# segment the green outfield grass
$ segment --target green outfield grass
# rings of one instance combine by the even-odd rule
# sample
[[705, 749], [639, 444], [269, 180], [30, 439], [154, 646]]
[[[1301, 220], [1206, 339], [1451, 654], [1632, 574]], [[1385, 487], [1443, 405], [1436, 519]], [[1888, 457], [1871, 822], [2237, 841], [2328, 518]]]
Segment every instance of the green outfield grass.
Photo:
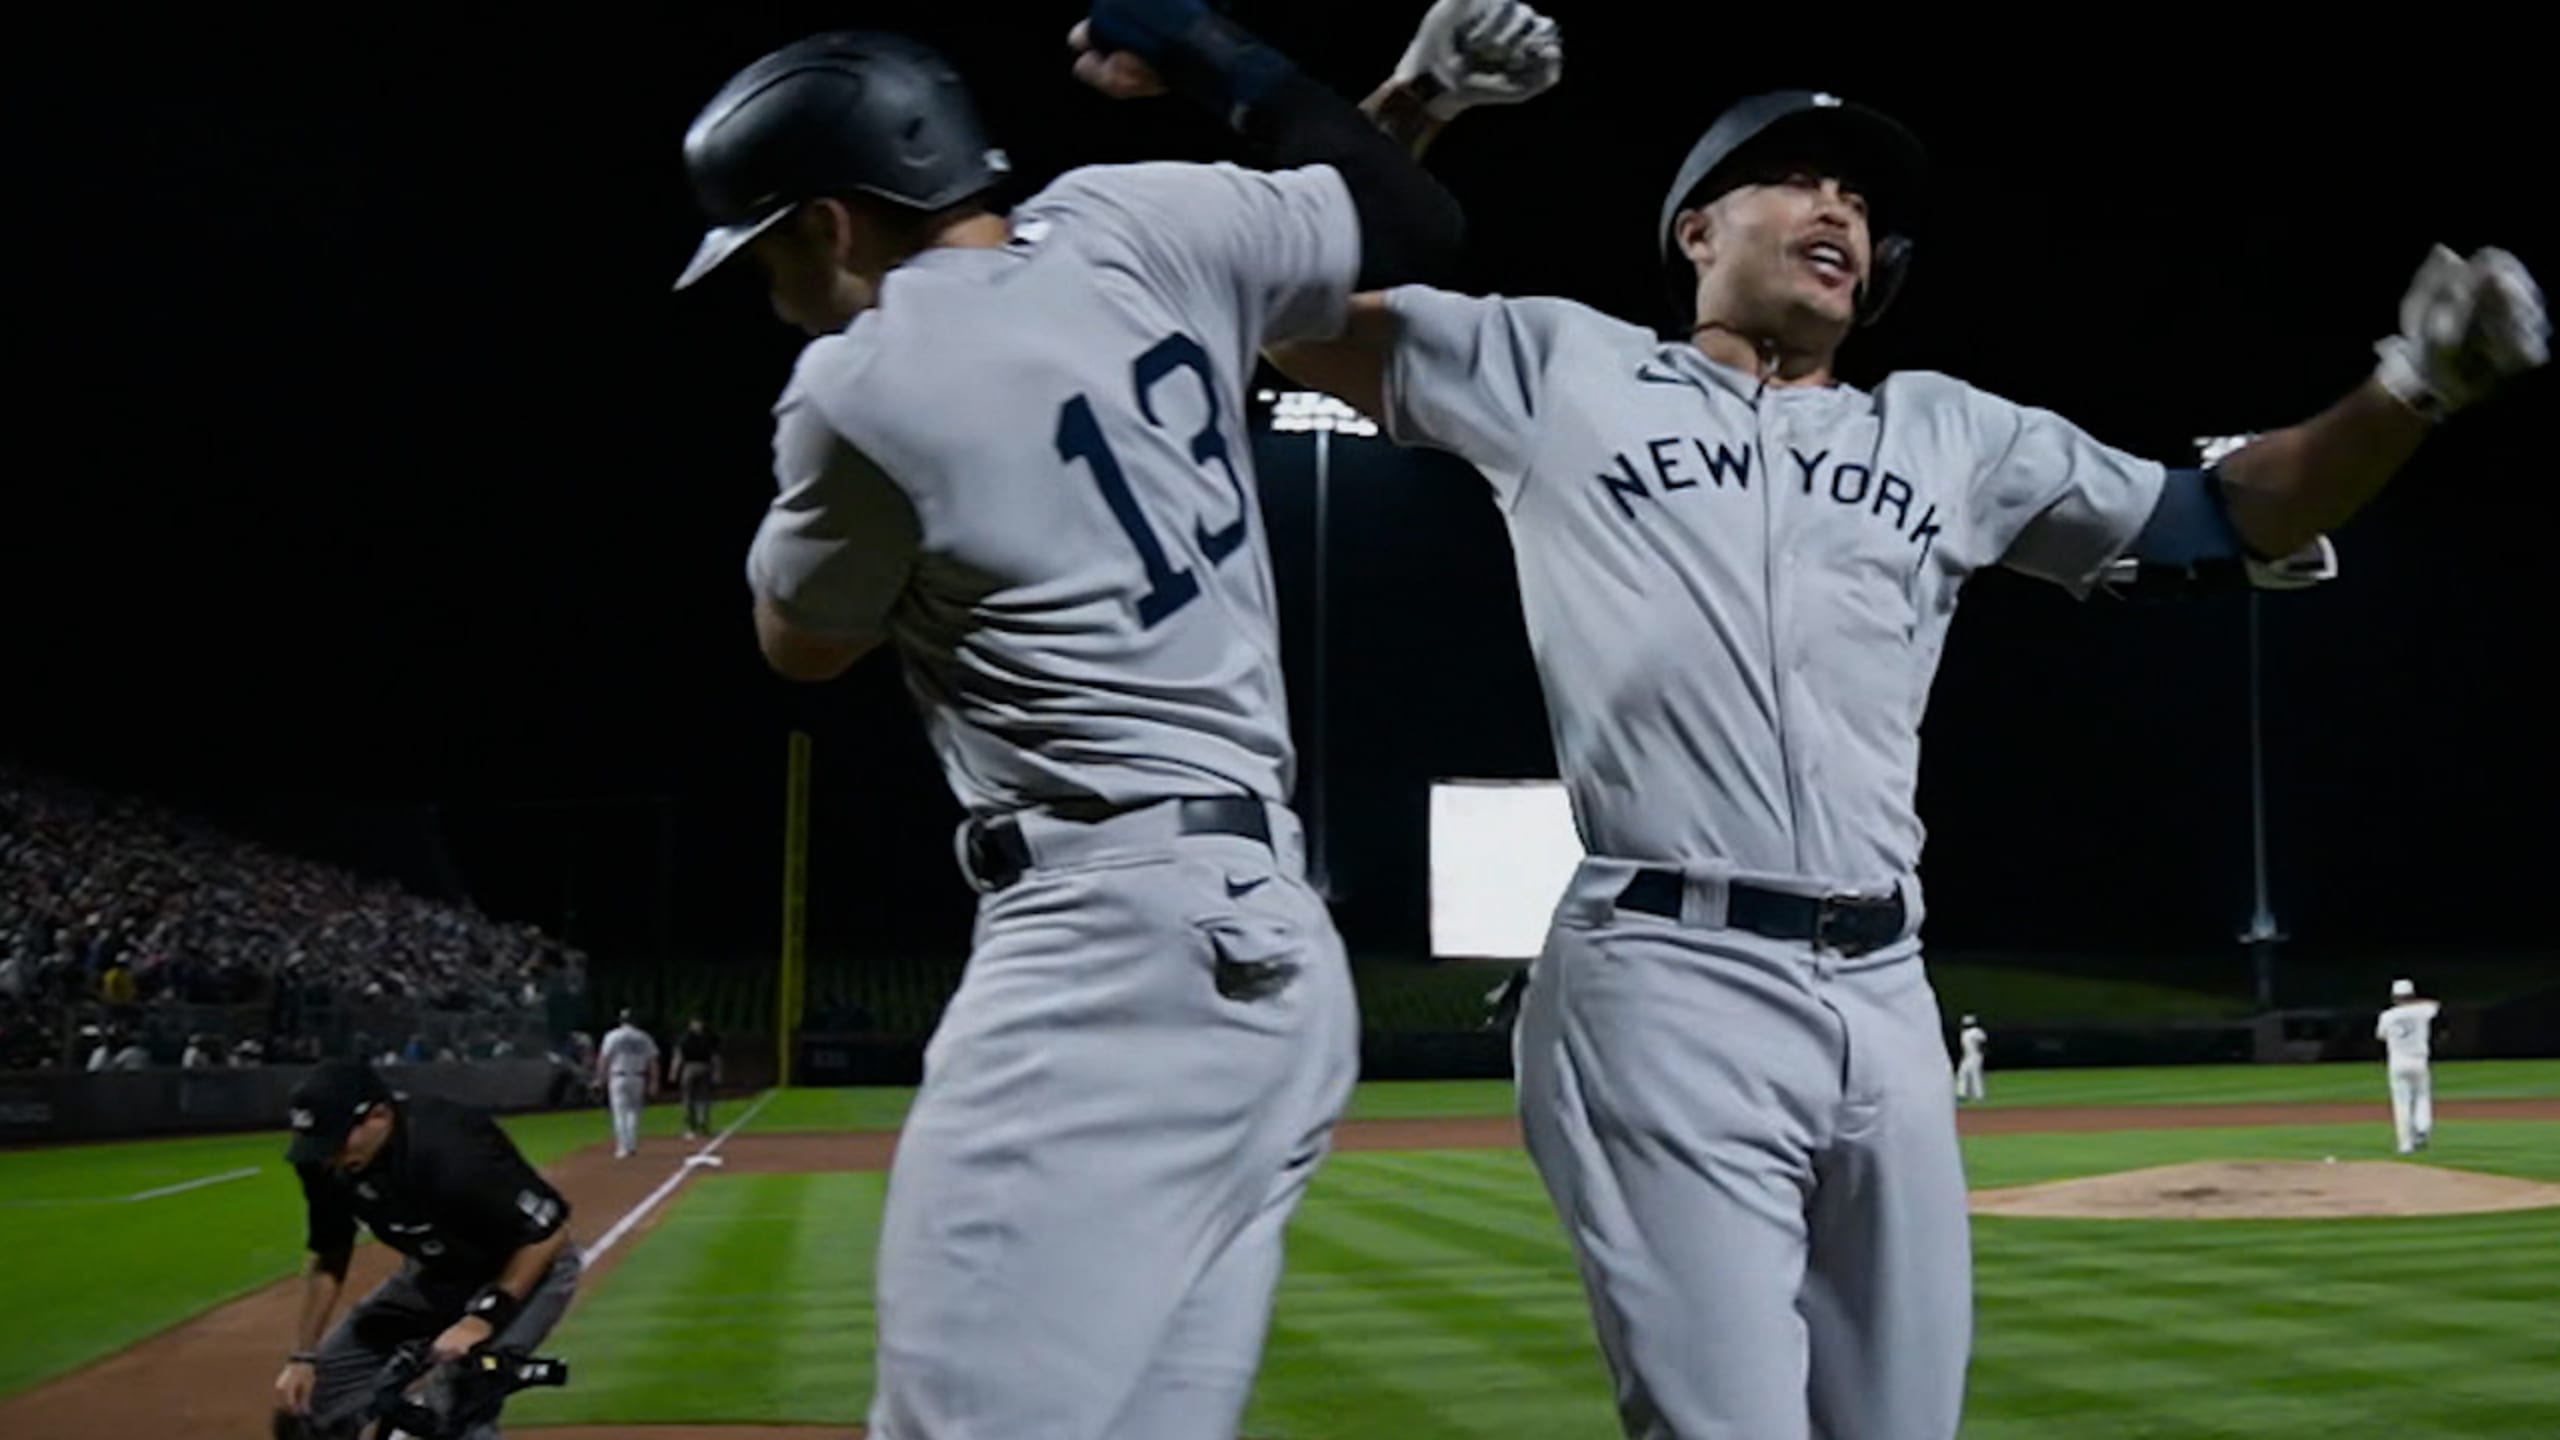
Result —
[[[2545, 1370], [2549, 1276], [2560, 1263], [2560, 1211], [2402, 1221], [2115, 1223], [1988, 1219], [1977, 1222], [1980, 1322], [1967, 1440], [2133, 1440], [2385, 1434], [2417, 1440], [2538, 1440], [2560, 1426], [2560, 1391]], [[1609, 1440], [1617, 1434], [1572, 1261], [1532, 1169], [1518, 1152], [1346, 1153], [1329, 1161], [1291, 1233], [1291, 1259], [1247, 1433], [1318, 1440], [1547, 1436]], [[697, 1185], [563, 1331], [557, 1347], [583, 1367], [570, 1390], [526, 1393], [510, 1409], [511, 1429], [548, 1423], [860, 1421], [870, 1388], [870, 1242], [880, 1203], [881, 1176], [721, 1176]], [[1978, 1182], [2002, 1184], [2205, 1158], [2374, 1156], [2370, 1126], [1975, 1138], [1967, 1148]], [[2437, 1163], [2550, 1178], [2560, 1172], [2560, 1126], [2448, 1123], [2429, 1158]]]
[[[2255, 1065], [2017, 1071], [1994, 1071], [1990, 1078], [1990, 1107], [2345, 1102], [2388, 1104], [2379, 1064], [2335, 1063], [2318, 1065], [2260, 1066]], [[793, 1089], [777, 1092], [746, 1128], [746, 1134], [895, 1129], [914, 1095], [910, 1087]], [[1508, 1081], [1392, 1081], [1364, 1083], [1356, 1090], [1349, 1113], [1355, 1119], [1500, 1117], [1513, 1113], [1513, 1089]], [[2560, 1099], [2560, 1061], [2445, 1062], [2436, 1067], [2436, 1094], [2443, 1099]], [[724, 1101], [718, 1119], [724, 1125], [739, 1112], [734, 1102]]]
[[[1600, 1382], [1572, 1278], [1534, 1178], [1515, 1152], [1336, 1156], [1306, 1211], [1256, 1422], [1261, 1433], [1318, 1437], [1393, 1433], [1425, 1414], [1433, 1435], [1517, 1430], [1555, 1421], [1557, 1434], [1606, 1434], [1590, 1418]], [[575, 1321], [581, 1379], [571, 1392], [528, 1399], [528, 1414], [619, 1417], [860, 1418], [841, 1407], [867, 1392], [868, 1254], [880, 1176], [732, 1177], [705, 1173]], [[282, 1133], [0, 1152], [0, 1394], [70, 1369], [290, 1273], [300, 1265], [300, 1198], [281, 1161]], [[1974, 1138], [1966, 1146], [1973, 1182], [1986, 1187], [2215, 1157], [2389, 1158], [2379, 1066], [2357, 1065], [1992, 1073], [1995, 1106], [2345, 1100], [2373, 1105], [2370, 1124]], [[2477, 1232], [2482, 1255], [2444, 1253], [2438, 1277], [2402, 1296], [2369, 1280], [2338, 1316], [2347, 1333], [2473, 1334], [2469, 1322], [2431, 1331], [2393, 1305], [2499, 1307], [2502, 1282], [2473, 1274], [2560, 1274], [2560, 1211], [2468, 1221], [2336, 1222], [2303, 1228], [2451, 1247]], [[1986, 1338], [1984, 1381], [2026, 1408], [1982, 1410], [1981, 1435], [2029, 1435], [2029, 1416], [2068, 1417], [2075, 1437], [2274, 1434], [2241, 1411], [2185, 1424], [2148, 1398], [2109, 1421], [2095, 1397], [2140, 1392], [2093, 1373], [2079, 1392], [2037, 1392], [2052, 1376], [2022, 1329], [2013, 1352]], [[2429, 1163], [2560, 1181], [2560, 1125], [2442, 1121]], [[869, 1089], [775, 1091], [751, 1117], [750, 1133], [894, 1129], [913, 1092]], [[1364, 1084], [1351, 1109], [1356, 1118], [1509, 1115], [1507, 1082]], [[2437, 1092], [2445, 1099], [2560, 1096], [2560, 1062], [2441, 1064]], [[608, 1138], [602, 1110], [509, 1119], [506, 1124], [537, 1163]], [[2034, 1294], [2004, 1235], [2057, 1222], [1986, 1222], [1985, 1313]], [[2215, 1257], [2232, 1227], [2137, 1227], [2150, 1264], [2181, 1265], [2175, 1231], [2207, 1229], [2193, 1253]], [[2354, 1242], [2303, 1240], [2306, 1285], [2352, 1274]], [[700, 1325], [724, 1303], [741, 1316], [775, 1315], [766, 1328]], [[254, 1174], [159, 1198], [128, 1198], [245, 1168]], [[652, 1107], [646, 1133], [671, 1137], [681, 1126], [675, 1106]], [[1431, 1217], [1433, 1243], [1394, 1248], [1417, 1214]], [[697, 1358], [714, 1333], [741, 1356], [709, 1366]], [[2306, 1359], [2278, 1355], [2268, 1374], [2326, 1374]], [[749, 1115], [750, 1099], [723, 1100], [721, 1125]], [[2406, 1435], [2522, 1433], [2397, 1427]], [[753, 1386], [708, 1383], [725, 1373], [757, 1377]], [[788, 1305], [739, 1300], [779, 1288]], [[2273, 1343], [2242, 1328], [2234, 1345]]]
[[[281, 1132], [93, 1145], [0, 1153], [0, 1340], [0, 1394], [7, 1394], [125, 1347], [227, 1300], [290, 1275], [303, 1264], [302, 1203], [298, 1184], [281, 1159], [287, 1136]], [[602, 1109], [515, 1117], [503, 1122], [531, 1160], [543, 1165], [581, 1147], [610, 1141], [610, 1121]], [[680, 1107], [658, 1105], [646, 1113], [644, 1134], [673, 1136], [681, 1133]], [[243, 1170], [251, 1174], [161, 1197], [131, 1198]]]

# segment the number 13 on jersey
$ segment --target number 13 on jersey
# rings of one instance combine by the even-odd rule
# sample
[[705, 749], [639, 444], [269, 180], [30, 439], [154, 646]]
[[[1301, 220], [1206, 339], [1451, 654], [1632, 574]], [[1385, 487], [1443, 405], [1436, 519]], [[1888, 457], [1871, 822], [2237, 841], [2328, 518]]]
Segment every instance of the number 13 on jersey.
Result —
[[[1086, 463], [1113, 516], [1138, 553], [1148, 587], [1135, 603], [1141, 625], [1151, 628], [1199, 596], [1202, 584], [1192, 567], [1174, 565], [1109, 444], [1090, 401], [1080, 393], [1061, 406], [1055, 444], [1063, 461]], [[1197, 376], [1207, 403], [1207, 417], [1190, 442], [1191, 459], [1204, 466], [1214, 463], [1223, 473], [1238, 508], [1233, 521], [1214, 531], [1200, 518], [1192, 518], [1193, 536], [1200, 552], [1213, 567], [1241, 548], [1249, 525], [1251, 504], [1223, 437], [1217, 383], [1205, 350], [1189, 336], [1177, 333], [1149, 348], [1132, 365], [1132, 387], [1139, 410], [1150, 424], [1161, 426], [1153, 398], [1155, 387], [1178, 371], [1189, 370]]]

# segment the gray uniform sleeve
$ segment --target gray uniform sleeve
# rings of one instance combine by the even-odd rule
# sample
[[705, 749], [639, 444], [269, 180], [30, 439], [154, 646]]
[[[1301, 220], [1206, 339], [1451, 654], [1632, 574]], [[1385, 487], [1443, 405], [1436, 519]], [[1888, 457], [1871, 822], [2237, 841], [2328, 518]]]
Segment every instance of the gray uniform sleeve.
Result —
[[1359, 216], [1348, 188], [1333, 166], [1317, 165], [1265, 172], [1219, 161], [1211, 164], [1158, 163], [1090, 168], [1063, 178], [1052, 190], [1057, 200], [1087, 214], [1107, 216], [1114, 236], [1157, 290], [1175, 300], [1214, 299], [1233, 304], [1244, 321], [1249, 354], [1264, 344], [1335, 336], [1343, 325], [1360, 262]]
[[805, 361], [776, 408], [774, 455], [777, 491], [748, 552], [747, 577], [750, 589], [794, 627], [822, 637], [850, 637], [876, 632], [908, 583], [920, 542], [920, 529], [912, 504], [894, 482], [859, 452], [822, 416], [803, 384]]
[[2166, 478], [2166, 466], [2103, 444], [2057, 414], [1973, 390], [1969, 395], [1979, 461], [1969, 499], [1969, 520], [1983, 543], [1980, 551], [2008, 568], [2062, 585], [2077, 597], [2086, 598], [2111, 563], [2131, 546], [2152, 514]]
[[1531, 437], [1560, 323], [1560, 310], [1551, 302], [1467, 296], [1419, 285], [1398, 287], [1385, 293], [1397, 330], [1383, 371], [1384, 428], [1396, 443], [1442, 449], [1472, 462], [1487, 478], [1505, 505], [1512, 503], [1531, 463]]

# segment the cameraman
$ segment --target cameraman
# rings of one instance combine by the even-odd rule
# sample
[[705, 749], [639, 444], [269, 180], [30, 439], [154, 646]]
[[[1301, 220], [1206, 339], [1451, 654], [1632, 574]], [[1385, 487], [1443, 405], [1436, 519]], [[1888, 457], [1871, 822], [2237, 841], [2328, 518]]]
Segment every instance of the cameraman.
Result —
[[[352, 1434], [383, 1367], [404, 1343], [431, 1338], [436, 1361], [456, 1361], [489, 1344], [525, 1352], [537, 1347], [569, 1306], [583, 1259], [567, 1232], [568, 1204], [523, 1158], [506, 1134], [482, 1112], [431, 1097], [395, 1095], [369, 1066], [358, 1060], [325, 1062], [298, 1086], [290, 1099], [294, 1138], [286, 1154], [306, 1192], [310, 1262], [293, 1354], [276, 1381], [276, 1436], [323, 1440]], [[408, 1258], [403, 1268], [355, 1306], [333, 1330], [326, 1328], [343, 1286], [359, 1218], [376, 1237]], [[441, 1414], [451, 1402], [451, 1376], [441, 1366], [426, 1401]], [[492, 1422], [473, 1427], [473, 1440], [497, 1435]]]

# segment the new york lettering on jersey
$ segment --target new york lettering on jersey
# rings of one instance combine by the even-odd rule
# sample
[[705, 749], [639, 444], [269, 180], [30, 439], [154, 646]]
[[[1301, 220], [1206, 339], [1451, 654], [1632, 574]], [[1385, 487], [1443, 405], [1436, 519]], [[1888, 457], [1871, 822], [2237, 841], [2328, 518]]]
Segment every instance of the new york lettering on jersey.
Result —
[[1403, 330], [1385, 373], [1386, 427], [1399, 442], [1444, 448], [1476, 464], [1503, 504], [1559, 756], [1586, 848], [1597, 855], [1728, 866], [1737, 874], [1810, 878], [1869, 893], [1900, 885], [1916, 916], [1923, 829], [1916, 810], [1919, 722], [1965, 576], [2001, 563], [2083, 593], [2140, 527], [2165, 473], [2160, 466], [2099, 444], [2061, 420], [1930, 372], [1896, 374], [1876, 388], [1773, 386], [1571, 301], [1466, 297], [1415, 285], [1389, 294]]
[[[1944, 529], [1945, 518], [1920, 485], [1889, 467], [1872, 444], [1860, 449], [1853, 434], [1834, 441], [1850, 447], [1842, 453], [1789, 446], [1774, 482], [1782, 487], [1792, 483], [1804, 498], [1821, 498], [1884, 521], [1924, 559]], [[1659, 435], [1613, 453], [1594, 476], [1628, 521], [1639, 519], [1639, 503], [1706, 487], [1716, 492], [1748, 493], [1762, 452], [1754, 434], [1706, 436], [1694, 432]], [[1666, 366], [1647, 365], [1638, 369], [1639, 378], [1656, 383], [1695, 384], [1665, 372]], [[1761, 465], [1760, 482], [1765, 487], [1772, 485], [1772, 471]]]

